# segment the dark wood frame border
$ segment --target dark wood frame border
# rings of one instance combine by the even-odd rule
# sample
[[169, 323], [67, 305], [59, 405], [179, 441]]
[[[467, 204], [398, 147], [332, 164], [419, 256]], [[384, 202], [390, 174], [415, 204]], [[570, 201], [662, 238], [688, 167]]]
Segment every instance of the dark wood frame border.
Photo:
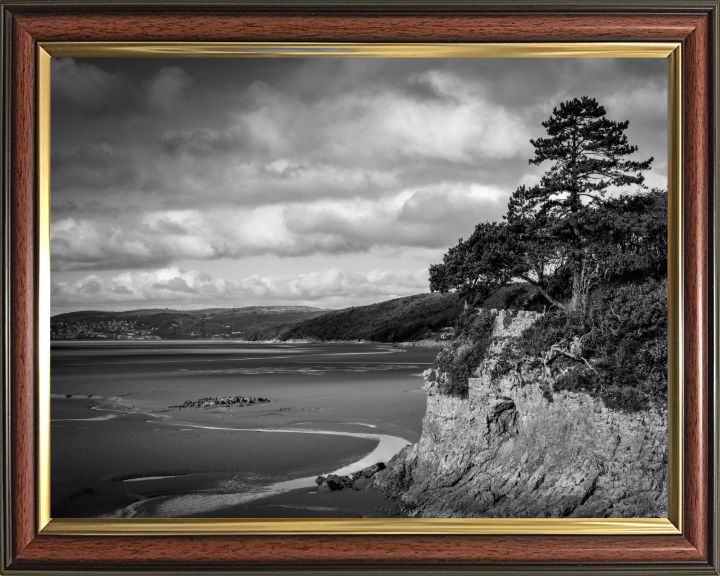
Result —
[[[286, 572], [368, 572], [601, 573], [718, 574], [717, 401], [716, 393], [717, 270], [717, 151], [718, 1], [696, 0], [555, 3], [538, 5], [523, 0], [501, 3], [425, 3], [371, 2], [304, 4], [289, 0], [274, 2], [187, 3], [155, 1], [4, 1], [0, 7], [2, 22], [1, 68], [2, 119], [1, 189], [2, 359], [2, 508], [0, 574], [127, 571]], [[37, 533], [36, 487], [37, 265], [36, 118], [36, 51], [38, 41], [281, 41], [374, 42], [676, 41], [682, 43], [683, 200], [684, 292], [684, 360], [683, 531], [682, 535], [642, 536], [111, 536], [100, 537], [50, 536]]]

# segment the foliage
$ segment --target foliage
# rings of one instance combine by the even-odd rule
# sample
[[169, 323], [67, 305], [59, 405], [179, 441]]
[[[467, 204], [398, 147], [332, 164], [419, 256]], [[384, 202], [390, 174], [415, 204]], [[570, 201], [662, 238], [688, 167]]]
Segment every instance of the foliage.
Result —
[[443, 263], [429, 266], [430, 290], [434, 292], [446, 293], [453, 289], [471, 305], [477, 297], [482, 300], [488, 297], [499, 288], [507, 284], [512, 278], [512, 260], [507, 257], [512, 252], [512, 239], [507, 226], [499, 223], [482, 223], [477, 225], [472, 235], [465, 241], [461, 238], [456, 246], [450, 248], [444, 257]]
[[538, 297], [537, 290], [530, 284], [526, 282], [515, 282], [502, 287], [496, 291], [482, 302], [479, 307], [487, 309], [531, 310], [542, 311], [547, 304], [542, 297]]
[[464, 398], [468, 396], [468, 380], [476, 369], [485, 358], [491, 343], [491, 338], [496, 316], [483, 309], [478, 312], [472, 311], [464, 311], [459, 318], [456, 330], [456, 338], [450, 346], [443, 349], [436, 358], [433, 367], [440, 378], [438, 383], [440, 392], [447, 395], [456, 396]]
[[543, 176], [540, 185], [527, 190], [525, 197], [528, 209], [548, 218], [548, 232], [562, 245], [572, 272], [572, 295], [568, 308], [575, 309], [581, 307], [597, 276], [597, 268], [588, 256], [593, 247], [586, 246], [588, 239], [584, 224], [597, 205], [602, 205], [602, 199], [610, 187], [618, 187], [633, 184], [642, 185], [644, 181], [642, 171], [649, 169], [653, 159], [638, 161], [622, 159], [637, 151], [637, 147], [629, 145], [625, 132], [630, 122], [615, 122], [605, 118], [606, 110], [593, 99], [585, 96], [561, 104], [543, 124], [549, 137], [529, 141], [535, 147], [535, 157], [528, 162], [539, 165], [546, 161], [554, 162]]
[[636, 194], [625, 194], [606, 200], [601, 209], [592, 211], [584, 224], [587, 237], [592, 239], [593, 249], [589, 256], [602, 272], [600, 280], [603, 284], [641, 281], [646, 278], [660, 279], [667, 277], [667, 191], [654, 189]]
[[[549, 232], [548, 218], [523, 212], [522, 187], [510, 199], [507, 222], [478, 225], [473, 235], [449, 250], [442, 264], [430, 266], [431, 290], [443, 293], [453, 290], [471, 300], [491, 299], [486, 293], [496, 294], [504, 287], [510, 287], [513, 278], [520, 278], [535, 289], [543, 301], [562, 309], [569, 308], [562, 302], [571, 299], [573, 278], [568, 254], [559, 240]], [[661, 278], [667, 275], [667, 193], [663, 190], [654, 189], [632, 194], [622, 194], [605, 200], [588, 212], [583, 224], [584, 278], [591, 282], [587, 290], [602, 284], [639, 281], [646, 277]], [[497, 300], [489, 307], [506, 307]]]
[[529, 162], [538, 165], [547, 160], [555, 163], [543, 177], [540, 183], [545, 195], [537, 199], [547, 213], [555, 213], [562, 217], [567, 217], [580, 208], [579, 196], [586, 196], [592, 203], [610, 187], [643, 183], [642, 171], [650, 168], [652, 158], [645, 161], [622, 160], [637, 151], [637, 147], [629, 145], [625, 133], [630, 121], [615, 122], [605, 118], [606, 111], [595, 99], [585, 96], [562, 103], [559, 108], [554, 108], [552, 116], [542, 124], [549, 137], [529, 141], [535, 147], [535, 157]]
[[[639, 284], [631, 283], [593, 293], [585, 310], [567, 312], [557, 309], [548, 313], [522, 334], [514, 347], [506, 349], [499, 365], [499, 372], [507, 371], [519, 360], [527, 361], [530, 367], [543, 368], [547, 366], [554, 380], [554, 390], [580, 390], [601, 398], [609, 408], [632, 411], [667, 405], [667, 284], [665, 280], [651, 279]], [[553, 347], [569, 351], [576, 359], [560, 355], [548, 366], [549, 352]]]
[[[652, 159], [637, 161], [624, 159], [638, 149], [628, 144], [625, 133], [629, 122], [614, 122], [605, 117], [607, 111], [592, 98], [583, 97], [562, 103], [543, 125], [549, 137], [530, 140], [536, 151], [530, 162], [539, 165], [546, 161], [554, 162], [536, 187], [518, 187], [510, 199], [504, 223], [479, 223], [470, 237], [448, 250], [441, 263], [430, 267], [430, 286], [432, 291], [444, 292], [455, 291], [470, 303], [478, 296], [483, 298], [514, 279], [520, 279], [533, 285], [548, 303], [558, 308], [576, 310], [582, 308], [588, 295], [601, 281], [608, 263], [618, 264], [616, 246], [632, 249], [632, 242], [626, 242], [632, 231], [614, 217], [619, 210], [634, 207], [628, 196], [619, 201], [605, 198], [609, 189], [630, 184], [643, 185], [642, 171], [649, 169]], [[636, 244], [646, 242], [646, 237], [635, 234]]]
[[[667, 398], [667, 195], [665, 190], [645, 190], [642, 172], [650, 168], [652, 158], [640, 162], [626, 158], [637, 151], [624, 135], [629, 123], [607, 120], [605, 109], [593, 99], [586, 97], [563, 102], [543, 124], [548, 136], [530, 141], [536, 151], [531, 164], [552, 163], [536, 187], [520, 186], [510, 197], [503, 223], [479, 223], [472, 235], [447, 251], [442, 263], [430, 267], [431, 291], [456, 292], [468, 301], [491, 300], [499, 308], [500, 293], [513, 287], [531, 286], [550, 309], [542, 318], [515, 341], [503, 347], [493, 365], [497, 376], [520, 367], [537, 369], [543, 394], [550, 400], [553, 390], [581, 390], [602, 399], [609, 408], [633, 411], [666, 404]], [[448, 376], [439, 383], [444, 392], [461, 396], [467, 393], [467, 379], [483, 358], [490, 340], [483, 324], [472, 336], [460, 336], [455, 344], [438, 356], [437, 367]], [[617, 188], [630, 185], [642, 187], [633, 193], [619, 192]], [[523, 307], [535, 306], [527, 296], [522, 296]]]

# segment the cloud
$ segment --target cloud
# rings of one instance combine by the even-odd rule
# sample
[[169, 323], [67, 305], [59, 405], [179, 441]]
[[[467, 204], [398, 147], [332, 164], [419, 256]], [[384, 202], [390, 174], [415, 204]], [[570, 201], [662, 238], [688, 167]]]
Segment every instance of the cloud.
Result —
[[333, 268], [286, 276], [250, 276], [237, 281], [229, 281], [196, 271], [183, 271], [174, 266], [162, 269], [143, 272], [126, 272], [112, 277], [103, 277], [93, 274], [74, 282], [56, 281], [52, 283], [52, 304], [53, 310], [87, 306], [122, 309], [132, 306], [146, 307], [154, 303], [162, 303], [167, 306], [211, 307], [216, 306], [237, 307], [269, 303], [280, 305], [304, 305], [335, 308], [371, 303], [429, 291], [427, 268], [413, 271], [376, 269], [363, 274], [340, 268]]
[[186, 280], [180, 277], [176, 277], [172, 279], [154, 283], [151, 288], [158, 289], [162, 289], [167, 290], [173, 292], [183, 292], [193, 294], [197, 292], [188, 285]]
[[138, 175], [132, 159], [112, 145], [104, 142], [87, 144], [77, 149], [51, 154], [51, 185], [54, 190], [67, 190], [81, 186], [93, 190], [131, 190], [135, 188], [135, 183]]
[[133, 268], [143, 268], [169, 264], [172, 260], [172, 254], [168, 252], [165, 242], [151, 243], [136, 231], [127, 232], [123, 226], [123, 219], [113, 220], [85, 219], [69, 217], [51, 223], [51, 264], [54, 270], [95, 270]]
[[95, 112], [123, 107], [135, 99], [135, 91], [125, 75], [120, 72], [110, 73], [95, 65], [83, 62], [79, 63], [71, 58], [54, 58], [52, 62], [51, 85], [53, 106], [71, 106], [74, 111]]
[[[533, 151], [528, 139], [543, 135], [542, 123], [562, 100], [588, 94], [598, 99], [613, 120], [630, 119], [629, 140], [640, 147], [637, 158], [656, 157], [646, 182], [654, 187], [666, 185], [666, 64], [663, 60], [589, 59], [441, 59], [254, 58], [205, 60], [129, 59], [85, 60], [53, 59], [51, 259], [57, 294], [78, 299], [77, 307], [93, 298], [112, 305], [158, 301], [192, 304], [229, 298], [274, 298], [285, 289], [312, 298], [309, 283], [350, 283], [355, 291], [366, 281], [336, 272], [314, 272], [349, 255], [384, 270], [418, 267], [434, 262], [461, 236], [467, 237], [478, 222], [502, 219], [508, 197], [519, 184], [535, 184], [546, 168], [527, 165]], [[160, 277], [157, 272], [177, 267], [219, 269], [213, 262], [261, 263], [258, 276], [224, 283], [181, 272]], [[304, 270], [308, 276], [284, 281], [284, 269]], [[89, 275], [76, 287], [78, 272]], [[125, 282], [120, 273], [139, 275]]]
[[[109, 118], [93, 124], [90, 142], [70, 147], [67, 137], [54, 148], [53, 191], [64, 199], [79, 202], [109, 195], [127, 197], [142, 191], [189, 208], [210, 202], [252, 205], [273, 202], [394, 194], [430, 163], [443, 163], [443, 181], [452, 182], [457, 168], [480, 167], [492, 160], [505, 160], [525, 155], [530, 136], [524, 116], [489, 101], [484, 85], [446, 71], [415, 72], [405, 81], [432, 91], [438, 98], [420, 98], [406, 91], [402, 82], [395, 86], [371, 86], [355, 91], [330, 93], [315, 99], [306, 99], [289, 87], [275, 86], [262, 81], [251, 82], [211, 123], [194, 120], [208, 115], [215, 103], [202, 98], [191, 76], [178, 66], [162, 68], [142, 85], [149, 108], [121, 124]], [[173, 108], [173, 115], [158, 114]], [[467, 182], [467, 173], [460, 180]]]
[[543, 122], [561, 98], [572, 96], [578, 83], [584, 91], [601, 91], [613, 118], [642, 115], [642, 124], [653, 128], [640, 130], [640, 122], [631, 122], [632, 141], [641, 143], [641, 152], [648, 156], [648, 144], [656, 147], [658, 132], [665, 130], [664, 84], [654, 76], [622, 78], [623, 69], [611, 60], [566, 61], [424, 60], [316, 60], [270, 61], [262, 68], [256, 65], [245, 80], [242, 70], [254, 62], [209, 62], [194, 68], [191, 62], [157, 68], [143, 82], [120, 71], [108, 72], [95, 65], [64, 59], [52, 75], [67, 91], [75, 92], [74, 76], [86, 78], [80, 83], [102, 86], [98, 102], [115, 94], [144, 103], [131, 118], [111, 116], [53, 127], [53, 197], [81, 205], [99, 197], [108, 202], [150, 201], [182, 208], [197, 208], [214, 204], [249, 205], [340, 198], [389, 196], [413, 186], [446, 183], [502, 183], [510, 191], [518, 185], [516, 173], [532, 154], [529, 138], [537, 136]]
[[384, 299], [428, 291], [428, 279], [427, 270], [412, 271], [374, 270], [364, 274], [336, 268], [291, 276], [276, 276], [262, 277], [254, 276], [242, 280], [236, 284], [239, 290], [251, 294], [275, 299], [290, 300], [333, 302], [352, 302], [372, 300], [379, 298]]
[[71, 58], [53, 58], [51, 65], [51, 84], [53, 107], [61, 114], [69, 110], [82, 116], [89, 116], [96, 121], [103, 113], [117, 116], [129, 111], [139, 114], [152, 113], [171, 110], [184, 101], [193, 84], [193, 79], [188, 73], [178, 66], [163, 67], [148, 80], [141, 83], [134, 82], [129, 76], [121, 71], [107, 72], [97, 65]]
[[148, 101], [154, 108], [166, 110], [170, 110], [179, 104], [184, 98], [186, 94], [193, 84], [193, 78], [181, 68], [176, 66], [171, 66], [160, 69], [154, 77], [149, 81], [145, 85]]
[[474, 185], [465, 187], [443, 186], [407, 190], [393, 196], [375, 199], [325, 200], [309, 203], [198, 210], [127, 210], [118, 215], [83, 218], [75, 214], [53, 221], [51, 228], [51, 257], [54, 270], [101, 270], [131, 268], [148, 269], [169, 265], [180, 260], [215, 260], [223, 258], [238, 259], [250, 256], [265, 255], [292, 257], [315, 255], [360, 254], [383, 248], [406, 250], [418, 248], [442, 248], [457, 240], [458, 234], [469, 234], [477, 222], [500, 218], [505, 209], [507, 195], [498, 188]]
[[399, 160], [406, 162], [437, 159], [460, 163], [497, 158], [514, 157], [530, 137], [522, 116], [508, 110], [498, 103], [490, 102], [482, 86], [450, 73], [428, 71], [409, 76], [409, 82], [426, 87], [439, 97], [432, 99], [419, 99], [398, 87], [368, 85], [364, 88], [310, 100], [259, 81], [252, 84], [241, 96], [242, 107], [233, 113], [234, 126], [229, 130], [240, 130], [253, 145], [254, 150], [276, 157], [285, 157], [301, 152], [307, 158], [325, 161], [343, 161], [345, 165], [388, 165]]

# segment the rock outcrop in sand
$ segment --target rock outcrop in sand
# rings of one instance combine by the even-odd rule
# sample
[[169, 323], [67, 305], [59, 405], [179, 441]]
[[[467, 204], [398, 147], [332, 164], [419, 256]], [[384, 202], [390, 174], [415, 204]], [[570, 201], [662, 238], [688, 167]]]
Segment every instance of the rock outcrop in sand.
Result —
[[252, 405], [258, 403], [268, 403], [272, 401], [268, 398], [256, 397], [226, 396], [228, 397], [212, 397], [202, 398], [198, 400], [187, 400], [181, 405], [168, 406], [168, 410], [186, 410], [210, 407], [221, 407], [240, 406], [240, 407]]
[[318, 486], [318, 491], [335, 491], [349, 489], [361, 490], [371, 485], [371, 478], [386, 467], [382, 461], [349, 475], [341, 476], [334, 474], [330, 474], [326, 476], [318, 476], [315, 481]]
[[493, 331], [493, 342], [485, 359], [470, 380], [467, 399], [439, 394], [436, 382], [439, 375], [426, 371], [427, 410], [419, 443], [404, 449], [388, 464], [388, 468], [374, 476], [373, 485], [388, 495], [398, 499], [402, 513], [415, 517], [667, 517], [667, 431], [666, 414], [655, 411], [625, 413], [607, 409], [601, 400], [580, 392], [556, 391], [549, 394], [546, 385], [541, 388], [542, 372], [521, 366], [512, 373], [496, 378], [490, 375], [500, 351], [538, 318], [536, 313], [499, 311]]

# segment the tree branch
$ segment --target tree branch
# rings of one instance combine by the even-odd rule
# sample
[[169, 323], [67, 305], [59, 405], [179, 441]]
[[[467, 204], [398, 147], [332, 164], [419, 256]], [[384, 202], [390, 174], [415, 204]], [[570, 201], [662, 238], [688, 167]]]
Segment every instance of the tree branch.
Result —
[[555, 352], [559, 355], [553, 358], [546, 363], [549, 364], [561, 355], [577, 362], [581, 362], [585, 363], [588, 368], [597, 376], [597, 372], [589, 363], [584, 357], [574, 355], [569, 352], [559, 348], [557, 345], [552, 345], [550, 349], [551, 352]]
[[541, 295], [545, 298], [552, 304], [562, 309], [567, 311], [567, 306], [558, 300], [549, 295], [538, 283], [528, 276], [520, 274], [519, 277], [524, 280], [533, 285]]

